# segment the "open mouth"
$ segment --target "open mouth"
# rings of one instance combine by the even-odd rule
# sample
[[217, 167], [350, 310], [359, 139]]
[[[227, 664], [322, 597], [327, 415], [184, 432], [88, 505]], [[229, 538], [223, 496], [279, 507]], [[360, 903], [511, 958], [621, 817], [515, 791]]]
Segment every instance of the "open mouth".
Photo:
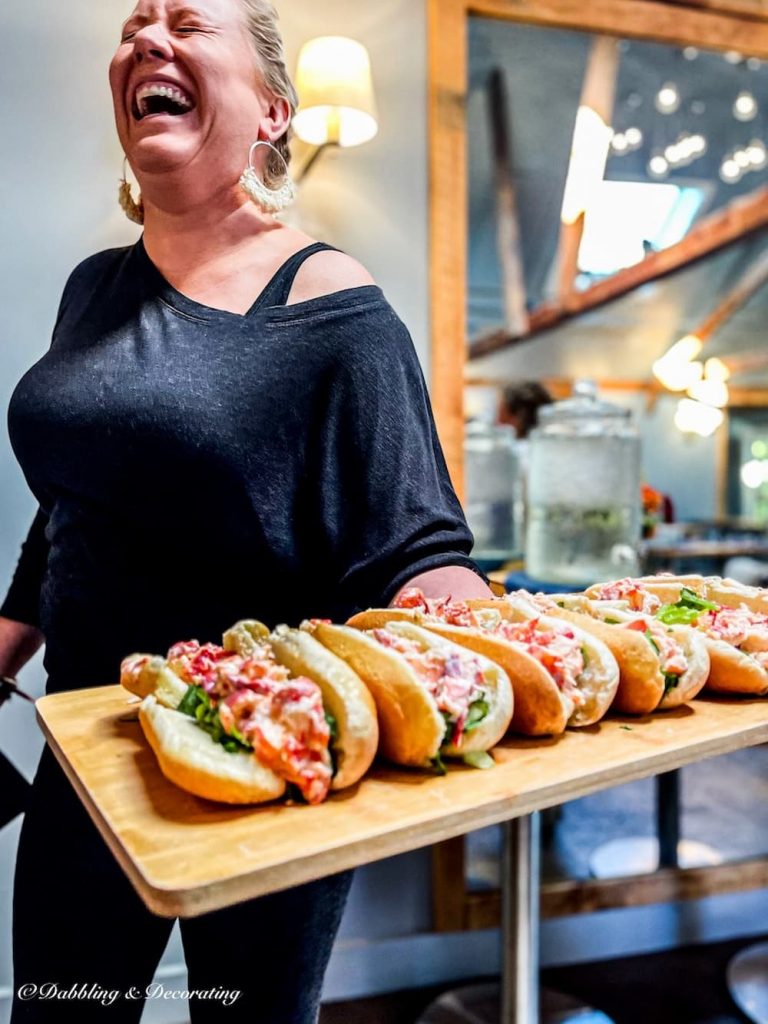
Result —
[[193, 110], [196, 104], [192, 98], [181, 88], [167, 83], [144, 83], [136, 88], [132, 104], [132, 113], [134, 118], [139, 121], [157, 115], [182, 116]]

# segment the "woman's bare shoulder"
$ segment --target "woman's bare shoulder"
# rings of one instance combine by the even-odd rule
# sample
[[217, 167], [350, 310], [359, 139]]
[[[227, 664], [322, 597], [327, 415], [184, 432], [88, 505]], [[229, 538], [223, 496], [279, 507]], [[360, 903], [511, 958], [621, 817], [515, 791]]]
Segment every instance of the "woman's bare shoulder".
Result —
[[288, 305], [351, 288], [368, 285], [375, 285], [375, 281], [365, 267], [356, 260], [344, 253], [332, 250], [322, 250], [307, 258], [301, 266], [295, 277], [287, 302]]

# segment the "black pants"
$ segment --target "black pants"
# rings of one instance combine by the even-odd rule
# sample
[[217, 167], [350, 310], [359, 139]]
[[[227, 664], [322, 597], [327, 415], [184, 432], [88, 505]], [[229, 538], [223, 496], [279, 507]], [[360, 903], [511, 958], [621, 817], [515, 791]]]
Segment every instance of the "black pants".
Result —
[[[93, 824], [47, 747], [39, 765], [21, 832], [16, 867], [13, 910], [14, 996], [11, 1023], [93, 1021], [139, 1022], [145, 997], [174, 922], [151, 914], [141, 902]], [[220, 998], [193, 997], [190, 1002], [191, 1023], [315, 1024], [323, 978], [353, 875], [347, 871], [325, 879], [180, 922], [188, 975], [188, 989], [216, 994], [228, 990], [242, 993], [230, 1006]]]

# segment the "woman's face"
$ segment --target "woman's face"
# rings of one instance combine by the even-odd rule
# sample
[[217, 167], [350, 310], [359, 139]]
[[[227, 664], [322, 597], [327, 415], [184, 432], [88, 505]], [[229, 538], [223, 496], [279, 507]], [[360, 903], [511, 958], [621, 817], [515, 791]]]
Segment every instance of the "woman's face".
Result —
[[259, 137], [271, 140], [282, 135], [290, 111], [285, 100], [274, 100], [263, 84], [239, 0], [140, 0], [123, 27], [121, 40], [111, 63], [109, 75], [119, 139], [137, 175], [173, 172], [203, 175], [212, 183], [235, 183], [245, 165], [250, 144]]

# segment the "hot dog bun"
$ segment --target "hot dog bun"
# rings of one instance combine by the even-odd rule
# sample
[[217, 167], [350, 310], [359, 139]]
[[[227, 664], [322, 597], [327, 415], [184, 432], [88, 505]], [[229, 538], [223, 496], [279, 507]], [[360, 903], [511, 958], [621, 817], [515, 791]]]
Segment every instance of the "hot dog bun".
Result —
[[143, 698], [151, 694], [161, 704], [169, 708], [176, 709], [186, 693], [188, 686], [168, 665], [165, 658], [144, 654], [133, 654], [122, 660], [120, 680], [121, 685], [132, 693]]
[[135, 653], [121, 663], [121, 684], [131, 692], [144, 698], [139, 708], [139, 722], [165, 776], [181, 788], [203, 798], [228, 803], [257, 803], [279, 798], [286, 792], [286, 783], [249, 753], [229, 753], [187, 715], [175, 710], [187, 692], [188, 684], [177, 676], [162, 657]]
[[591, 617], [583, 612], [561, 609], [551, 614], [590, 632], [607, 646], [618, 662], [620, 673], [619, 685], [612, 705], [614, 710], [623, 713], [640, 715], [649, 713], [658, 707], [664, 694], [664, 681], [658, 667], [658, 659], [644, 637], [639, 634], [624, 630]]
[[[276, 771], [272, 771], [254, 751], [227, 750], [189, 715], [176, 710], [190, 690], [184, 664], [185, 648], [195, 643], [169, 653], [169, 660], [158, 656], [136, 654], [124, 659], [121, 666], [121, 684], [144, 699], [139, 709], [139, 721], [164, 773], [174, 782], [196, 795], [229, 803], [253, 803], [279, 798], [287, 789], [283, 768], [271, 759]], [[309, 635], [296, 640], [285, 626], [275, 632], [275, 642], [294, 667], [284, 665], [294, 677], [305, 675], [321, 692], [324, 710], [336, 719], [330, 745], [336, 768], [330, 786], [336, 790], [353, 784], [365, 773], [375, 756], [378, 736], [374, 699], [353, 671]], [[227, 631], [225, 649], [215, 648], [226, 664], [236, 674], [255, 664], [247, 659], [266, 659], [265, 664], [282, 664], [266, 638], [270, 631], [254, 620], [243, 620]], [[322, 798], [323, 792], [307, 797], [312, 802]]]
[[[661, 602], [671, 604], [678, 601], [683, 587], [691, 590], [705, 599], [727, 607], [737, 608], [743, 604], [754, 612], [768, 615], [768, 589], [743, 584], [733, 579], [716, 576], [703, 576], [699, 574], [687, 574], [677, 575], [662, 573], [660, 574], [633, 578], [632, 582], [660, 598]], [[607, 584], [596, 584], [584, 593], [591, 598], [597, 598], [601, 590]]]
[[[706, 611], [702, 612], [702, 622], [694, 621], [690, 625], [702, 639], [710, 657], [710, 670], [705, 689], [717, 692], [761, 696], [768, 693], [768, 669], [747, 652], [751, 650], [758, 653], [768, 649], [768, 621], [765, 617], [768, 600], [768, 590], [745, 586], [733, 580], [689, 574], [682, 576], [659, 575], [593, 586], [587, 593], [619, 592], [628, 585], [643, 594], [651, 594], [665, 605], [674, 605], [683, 599], [683, 587], [714, 604], [722, 611], [723, 616], [716, 612], [714, 618], [722, 620], [726, 612], [745, 610], [748, 621], [740, 639], [726, 629], [725, 639], [719, 635]], [[564, 601], [586, 601], [586, 597], [573, 597]], [[618, 600], [615, 605], [620, 608], [627, 602]]]
[[[352, 668], [306, 631], [279, 625], [267, 638], [277, 660], [295, 676], [305, 676], [311, 679], [320, 687], [325, 708], [335, 719], [338, 731], [337, 739], [333, 746], [336, 759], [336, 768], [331, 789], [341, 789], [356, 783], [369, 768], [376, 754], [379, 740], [379, 733], [375, 703], [368, 689]], [[246, 655], [252, 649], [249, 641], [255, 635], [252, 620], [243, 620], [225, 635], [224, 646]]]
[[765, 696], [768, 692], [768, 673], [755, 659], [728, 643], [704, 636], [704, 641], [707, 645], [711, 667], [706, 689], [714, 692], [755, 696]]
[[[476, 751], [487, 751], [504, 735], [511, 719], [513, 700], [509, 679], [500, 667], [483, 657], [478, 657], [483, 670], [485, 699], [489, 706], [488, 714], [472, 731], [464, 734], [460, 746], [445, 742], [446, 724], [435, 700], [419, 680], [413, 669], [401, 654], [378, 643], [371, 634], [350, 627], [318, 623], [312, 627], [313, 637], [348, 663], [370, 689], [378, 711], [380, 727], [380, 745], [383, 756], [396, 763], [415, 766], [426, 766], [441, 753], [457, 756]], [[394, 621], [386, 626], [394, 633], [417, 643], [423, 651], [433, 650], [448, 657], [458, 650], [452, 643], [407, 621]]]
[[[348, 623], [357, 629], [372, 629], [394, 620], [411, 621], [445, 638], [486, 657], [500, 666], [510, 678], [514, 697], [514, 709], [510, 730], [525, 735], [533, 736], [562, 734], [567, 726], [583, 726], [592, 724], [601, 718], [610, 704], [618, 684], [619, 673], [617, 664], [607, 648], [592, 636], [574, 627], [586, 654], [586, 667], [579, 679], [580, 698], [578, 703], [558, 686], [554, 678], [539, 661], [519, 645], [479, 627], [451, 625], [416, 609], [372, 609], [354, 616]], [[497, 600], [475, 599], [464, 602], [482, 623], [484, 611], [508, 618], [513, 617], [504, 603]]]
[[[558, 600], [567, 607], [553, 607], [551, 614], [571, 622], [576, 621], [604, 641], [615, 656], [620, 668], [620, 682], [613, 708], [620, 712], [630, 714], [646, 714], [657, 709], [669, 709], [692, 700], [706, 685], [711, 666], [707, 645], [696, 631], [687, 626], [663, 626], [651, 617], [617, 607], [608, 602], [591, 601], [582, 595], [559, 595]], [[649, 629], [661, 629], [682, 648], [688, 666], [673, 687], [666, 686], [658, 654], [643, 632], [626, 628], [627, 624], [645, 620]]]
[[286, 791], [286, 782], [261, 764], [251, 753], [230, 753], [197, 726], [193, 718], [163, 705], [151, 694], [144, 698], [139, 709], [139, 719], [143, 732], [156, 756], [163, 774], [172, 782], [194, 795], [218, 802], [237, 804], [259, 803], [280, 798]]

